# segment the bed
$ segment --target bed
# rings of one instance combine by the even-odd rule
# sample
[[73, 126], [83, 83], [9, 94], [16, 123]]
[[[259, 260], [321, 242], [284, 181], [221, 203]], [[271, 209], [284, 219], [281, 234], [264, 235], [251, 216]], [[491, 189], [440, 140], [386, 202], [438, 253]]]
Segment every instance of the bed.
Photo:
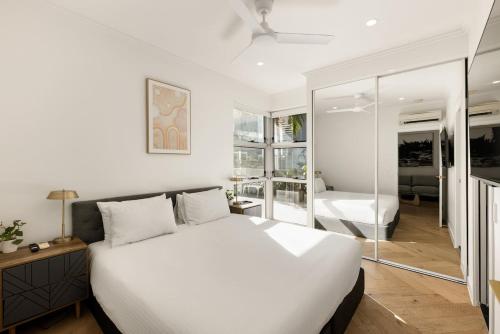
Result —
[[[345, 236], [250, 216], [233, 215], [197, 226], [181, 226], [177, 232], [118, 247], [111, 248], [108, 242], [103, 240], [102, 221], [95, 201], [73, 202], [73, 233], [89, 244], [92, 297], [90, 304], [95, 317], [105, 333], [290, 333], [316, 333], [327, 334], [344, 332], [364, 292], [364, 274], [361, 268], [361, 246], [357, 241]], [[104, 199], [116, 201], [150, 197], [157, 194]], [[166, 192], [175, 201], [175, 194], [183, 191]], [[193, 192], [209, 188], [186, 191]]]
[[[373, 194], [358, 193], [338, 191], [327, 191], [315, 193], [314, 204], [314, 211], [316, 228], [370, 239], [374, 239], [375, 230], [374, 226], [375, 220], [375, 203]], [[398, 197], [394, 196], [381, 194], [378, 201], [379, 205], [378, 216], [378, 236], [379, 240], [387, 240], [391, 238], [398, 223], [400, 218]]]

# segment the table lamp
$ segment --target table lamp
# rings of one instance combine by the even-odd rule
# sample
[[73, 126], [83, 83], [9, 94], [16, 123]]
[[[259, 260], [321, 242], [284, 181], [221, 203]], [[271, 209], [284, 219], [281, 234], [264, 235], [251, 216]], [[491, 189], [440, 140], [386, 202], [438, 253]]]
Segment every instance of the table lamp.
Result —
[[61, 236], [52, 241], [57, 244], [59, 243], [63, 243], [71, 241], [72, 237], [65, 235], [65, 200], [77, 199], [79, 197], [76, 191], [72, 190], [60, 190], [52, 191], [48, 194], [47, 199], [52, 200], [62, 200], [62, 232]]
[[230, 176], [230, 181], [235, 182], [236, 189], [235, 192], [235, 201], [232, 203], [235, 205], [240, 205], [245, 203], [243, 202], [239, 202], [238, 199], [237, 195], [238, 191], [238, 181], [240, 181], [240, 182], [245, 180], [245, 178], [241, 176], [232, 176], [231, 178]]

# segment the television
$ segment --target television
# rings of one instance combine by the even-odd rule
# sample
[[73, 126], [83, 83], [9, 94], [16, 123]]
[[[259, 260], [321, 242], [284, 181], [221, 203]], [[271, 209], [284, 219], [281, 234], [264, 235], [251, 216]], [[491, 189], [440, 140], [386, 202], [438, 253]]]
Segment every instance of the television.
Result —
[[469, 131], [469, 139], [470, 161], [471, 175], [487, 180], [500, 183], [500, 124], [493, 125], [486, 125], [470, 126]]
[[448, 135], [446, 128], [443, 128], [440, 133], [441, 155], [441, 167], [449, 168], [453, 166], [454, 162], [454, 154], [453, 149], [454, 151], [453, 142], [453, 135]]
[[500, 26], [497, 21], [500, 16], [500, 2], [496, 0], [469, 70], [467, 84], [468, 97], [467, 101], [469, 136], [469, 154], [468, 159], [471, 176], [482, 180], [500, 184]]

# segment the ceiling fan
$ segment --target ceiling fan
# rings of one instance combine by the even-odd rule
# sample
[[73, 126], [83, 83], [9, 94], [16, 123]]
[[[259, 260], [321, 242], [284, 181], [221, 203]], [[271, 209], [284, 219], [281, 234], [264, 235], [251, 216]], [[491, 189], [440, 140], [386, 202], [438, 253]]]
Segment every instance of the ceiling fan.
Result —
[[238, 54], [234, 59], [238, 58], [243, 53], [256, 42], [263, 43], [270, 41], [282, 44], [307, 44], [326, 45], [333, 39], [334, 35], [320, 34], [288, 33], [275, 31], [271, 28], [265, 18], [271, 13], [274, 0], [254, 0], [256, 12], [263, 18], [260, 24], [243, 0], [229, 0], [230, 5], [236, 13], [252, 31], [251, 41], [249, 45]]
[[357, 112], [355, 113], [364, 112], [368, 112], [370, 111], [366, 109], [374, 105], [376, 104], [374, 103], [370, 103], [362, 106], [356, 106], [351, 108], [333, 109], [327, 110], [326, 113], [334, 113], [353, 112]]

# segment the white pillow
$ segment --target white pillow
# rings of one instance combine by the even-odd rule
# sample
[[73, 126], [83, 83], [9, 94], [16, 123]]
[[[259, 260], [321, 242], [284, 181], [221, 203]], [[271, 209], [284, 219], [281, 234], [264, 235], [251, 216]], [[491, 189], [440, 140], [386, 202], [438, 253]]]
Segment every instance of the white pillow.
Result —
[[110, 240], [111, 226], [111, 216], [110, 207], [119, 202], [97, 202], [97, 205], [100, 211], [102, 217], [104, 233], [104, 240]]
[[110, 235], [111, 245], [113, 247], [146, 239], [164, 234], [177, 232], [177, 228], [173, 211], [172, 201], [164, 195], [145, 199], [129, 201], [117, 202], [108, 207], [111, 214], [111, 231]]
[[326, 187], [325, 183], [323, 179], [319, 177], [318, 177], [314, 179], [314, 192], [317, 193], [318, 193], [326, 191]]
[[204, 223], [228, 216], [230, 215], [229, 207], [226, 196], [224, 191], [219, 189], [216, 189], [197, 193], [183, 193], [184, 210], [185, 218], [188, 224], [196, 225]]

